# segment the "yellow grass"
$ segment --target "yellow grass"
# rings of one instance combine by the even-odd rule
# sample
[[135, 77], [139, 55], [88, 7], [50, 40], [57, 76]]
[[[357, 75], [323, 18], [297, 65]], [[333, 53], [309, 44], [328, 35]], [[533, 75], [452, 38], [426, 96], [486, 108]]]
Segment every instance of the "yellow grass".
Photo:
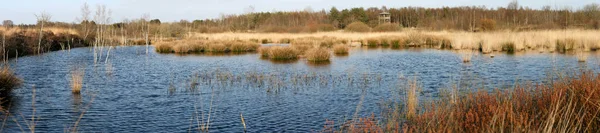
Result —
[[[317, 44], [326, 39], [342, 40], [348, 42], [360, 41], [363, 44], [367, 44], [366, 40], [384, 37], [385, 38], [394, 38], [394, 40], [407, 40], [402, 43], [410, 42], [406, 45], [416, 45], [433, 42], [437, 43], [448, 41], [453, 49], [470, 49], [475, 50], [480, 48], [486, 53], [490, 53], [494, 51], [503, 51], [503, 44], [514, 44], [514, 52], [526, 51], [527, 50], [548, 51], [550, 52], [563, 50], [562, 46], [558, 47], [556, 45], [566, 41], [574, 40], [571, 47], [567, 45], [567, 50], [584, 49], [588, 50], [600, 48], [600, 36], [600, 31], [594, 30], [581, 30], [577, 29], [561, 30], [550, 30], [532, 31], [518, 32], [508, 31], [480, 32], [476, 33], [472, 32], [456, 31], [420, 31], [412, 29], [404, 32], [359, 33], [345, 32], [338, 31], [334, 32], [300, 33], [218, 33], [214, 34], [196, 33], [192, 33], [192, 37], [203, 38], [208, 38], [216, 40], [230, 39], [251, 40], [263, 39], [272, 40], [284, 40], [289, 39], [293, 40], [291, 45], [300, 44]], [[389, 42], [393, 45], [393, 39]], [[311, 40], [307, 42], [301, 40]]]
[[418, 106], [419, 102], [418, 95], [420, 90], [420, 86], [418, 85], [418, 81], [415, 79], [411, 79], [413, 80], [409, 80], [408, 87], [405, 91], [406, 95], [405, 103], [406, 113], [406, 118], [410, 118], [408, 119], [414, 118], [417, 114], [418, 109], [419, 105]]
[[286, 60], [297, 59], [299, 54], [297, 50], [292, 47], [286, 47], [274, 46], [276, 47], [271, 47], [268, 54], [270, 59], [277, 60]]
[[10, 68], [6, 66], [0, 66], [0, 96], [5, 96], [9, 95], [12, 91], [14, 89], [22, 83], [22, 80], [16, 76]]
[[334, 53], [337, 54], [341, 55], [346, 54], [350, 53], [349, 52], [349, 47], [345, 45], [335, 45], [333, 48]]
[[71, 72], [71, 83], [72, 93], [77, 94], [79, 94], [81, 91], [83, 82], [83, 78], [85, 74], [86, 73], [82, 70], [76, 70]]
[[156, 52], [163, 53], [189, 53], [210, 52], [249, 52], [258, 50], [261, 45], [255, 42], [240, 40], [212, 40], [190, 39], [185, 39], [181, 40], [160, 41], [153, 44], [155, 47]]
[[330, 53], [328, 49], [324, 48], [314, 48], [309, 50], [305, 53], [305, 55], [306, 59], [311, 62], [320, 62], [329, 61], [330, 55]]
[[260, 47], [258, 50], [259, 54], [263, 57], [269, 57], [269, 55], [270, 47]]
[[[39, 28], [25, 28], [13, 27], [11, 28], [3, 27], [4, 26], [0, 27], [0, 32], [6, 33], [7, 35], [11, 35], [17, 32], [23, 31], [32, 32], [39, 32]], [[79, 33], [74, 29], [61, 28], [53, 27], [44, 27], [44, 29], [42, 30], [52, 32], [55, 34], [73, 34], [77, 35]]]

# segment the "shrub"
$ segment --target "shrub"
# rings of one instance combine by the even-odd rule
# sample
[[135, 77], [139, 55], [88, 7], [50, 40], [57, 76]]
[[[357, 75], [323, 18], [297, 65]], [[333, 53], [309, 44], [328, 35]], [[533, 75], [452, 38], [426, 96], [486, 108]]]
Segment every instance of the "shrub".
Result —
[[269, 50], [269, 54], [268, 54], [270, 59], [277, 60], [287, 60], [296, 59], [298, 58], [298, 54], [297, 50], [292, 47], [281, 47], [277, 46], [275, 47], [271, 47]]
[[317, 27], [318, 27], [318, 31], [321, 32], [333, 31], [337, 29], [332, 25], [330, 24], [318, 24]]
[[330, 55], [329, 50], [325, 48], [314, 48], [307, 51], [306, 51], [305, 55], [307, 60], [311, 62], [320, 62], [329, 61]]
[[0, 97], [5, 97], [9, 95], [15, 88], [21, 85], [22, 81], [21, 79], [17, 77], [9, 67], [5, 66], [0, 66]]
[[502, 50], [507, 52], [509, 53], [513, 53], [515, 52], [515, 48], [516, 48], [514, 43], [512, 42], [506, 42], [501, 45], [502, 46]]
[[369, 26], [361, 22], [354, 22], [350, 24], [345, 27], [345, 30], [351, 32], [368, 32], [372, 29]]
[[345, 45], [335, 45], [333, 48], [334, 53], [337, 54], [341, 55], [348, 54], [349, 52], [349, 47]]
[[481, 19], [480, 22], [480, 29], [483, 31], [492, 31], [496, 29], [496, 21], [491, 19]]
[[378, 32], [389, 32], [400, 31], [401, 29], [401, 28], [398, 24], [388, 23], [384, 23], [386, 24], [381, 24], [377, 26], [374, 29], [373, 27], [373, 31]]

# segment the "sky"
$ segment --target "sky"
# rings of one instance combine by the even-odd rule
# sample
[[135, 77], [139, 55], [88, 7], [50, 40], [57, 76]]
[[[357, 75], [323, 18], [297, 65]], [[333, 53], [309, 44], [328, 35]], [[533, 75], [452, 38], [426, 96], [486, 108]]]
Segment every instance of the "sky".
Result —
[[[76, 22], [78, 16], [81, 16], [80, 8], [85, 3], [90, 5], [93, 14], [97, 5], [104, 5], [113, 12], [111, 13], [112, 22], [117, 22], [127, 19], [139, 18], [146, 13], [153, 19], [159, 19], [163, 22], [169, 22], [182, 20], [209, 19], [218, 18], [222, 15], [233, 14], [241, 14], [248, 11], [248, 7], [253, 6], [255, 12], [282, 11], [297, 11], [310, 8], [317, 12], [323, 9], [329, 10], [332, 6], [340, 9], [356, 7], [380, 7], [385, 6], [389, 8], [404, 7], [442, 7], [447, 6], [451, 7], [460, 6], [485, 6], [489, 8], [504, 7], [512, 0], [4, 0], [0, 5], [0, 20], [11, 20], [16, 24], [32, 24], [36, 22], [34, 14], [38, 14], [44, 11], [52, 16], [51, 21], [72, 22]], [[578, 9], [587, 4], [594, 3], [600, 3], [600, 0], [519, 0], [519, 5], [538, 9], [543, 6], [548, 5], [561, 8], [567, 6]]]

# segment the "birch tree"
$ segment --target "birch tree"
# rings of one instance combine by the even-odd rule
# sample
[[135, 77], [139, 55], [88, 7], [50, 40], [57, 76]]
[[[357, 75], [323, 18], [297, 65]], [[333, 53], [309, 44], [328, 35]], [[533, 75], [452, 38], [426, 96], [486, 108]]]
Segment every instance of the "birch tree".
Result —
[[50, 21], [51, 17], [51, 15], [45, 12], [41, 12], [40, 14], [34, 14], [36, 17], [37, 21], [37, 25], [39, 25], [40, 26], [39, 37], [38, 43], [37, 54], [39, 54], [41, 49], [41, 45], [43, 37], [43, 30], [45, 22]]

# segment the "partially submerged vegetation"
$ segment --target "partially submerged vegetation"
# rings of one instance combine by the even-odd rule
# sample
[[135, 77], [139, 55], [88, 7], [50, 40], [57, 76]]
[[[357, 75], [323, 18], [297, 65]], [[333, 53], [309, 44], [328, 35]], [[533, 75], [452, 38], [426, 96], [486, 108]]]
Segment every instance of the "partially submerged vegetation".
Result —
[[325, 48], [314, 48], [309, 50], [305, 53], [305, 55], [307, 60], [311, 62], [325, 62], [330, 61], [329, 59], [331, 55], [329, 50]]
[[334, 53], [337, 55], [345, 55], [349, 54], [349, 47], [345, 45], [335, 45], [333, 48]]
[[294, 48], [292, 47], [284, 47], [277, 46], [269, 48], [268, 53], [268, 57], [273, 60], [290, 60], [297, 59], [300, 53]]
[[258, 50], [260, 44], [251, 41], [233, 40], [196, 40], [190, 39], [188, 40], [179, 40], [158, 42], [154, 44], [156, 52], [163, 53], [176, 53], [180, 54], [193, 53], [197, 53], [210, 52], [216, 53], [239, 52], [252, 52]]
[[21, 85], [22, 81], [21, 79], [17, 77], [9, 67], [5, 66], [0, 66], [0, 100], [5, 97], [6, 97], [15, 89], [19, 86]]
[[71, 85], [72, 93], [75, 94], [80, 94], [81, 90], [83, 86], [83, 82], [85, 74], [85, 71], [83, 70], [79, 70], [79, 69], [71, 72]]
[[[419, 103], [414, 93], [414, 83], [410, 83], [405, 102], [392, 106], [383, 114], [382, 123], [377, 123], [375, 117], [362, 118], [343, 126], [338, 130], [350, 131], [383, 132], [600, 132], [600, 120], [600, 77], [597, 73], [585, 71], [578, 76], [559, 76], [559, 80], [545, 84], [531, 85], [532, 84], [518, 85], [511, 89], [502, 90], [498, 89], [492, 92], [482, 89], [475, 91], [467, 90], [461, 91], [455, 87], [440, 98], [427, 103]], [[334, 127], [326, 125], [324, 130], [329, 131]], [[461, 96], [460, 92], [465, 92]], [[421, 104], [415, 108], [416, 104]]]

